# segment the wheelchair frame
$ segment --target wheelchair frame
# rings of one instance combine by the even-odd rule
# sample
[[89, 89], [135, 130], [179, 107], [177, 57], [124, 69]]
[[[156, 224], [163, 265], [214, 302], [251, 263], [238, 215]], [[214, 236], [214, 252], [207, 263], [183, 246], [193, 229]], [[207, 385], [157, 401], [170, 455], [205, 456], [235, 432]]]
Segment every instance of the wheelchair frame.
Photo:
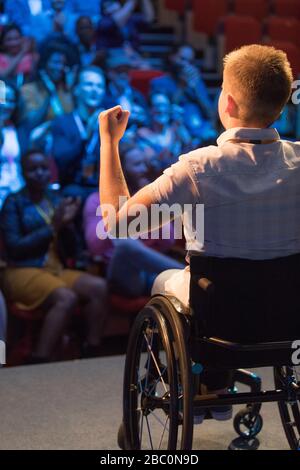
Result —
[[[187, 450], [192, 449], [193, 437], [193, 414], [195, 409], [204, 409], [219, 406], [246, 404], [246, 408], [238, 413], [234, 421], [234, 427], [244, 443], [254, 442], [263, 425], [262, 419], [259, 413], [262, 403], [277, 402], [283, 427], [291, 449], [300, 449], [300, 413], [299, 409], [300, 391], [300, 379], [296, 380], [291, 362], [292, 350], [292, 341], [264, 343], [247, 345], [234, 343], [217, 338], [193, 337], [193, 316], [177, 300], [169, 296], [155, 295], [137, 317], [131, 332], [127, 352], [124, 376], [123, 401], [123, 421], [118, 434], [119, 447], [128, 450], [148, 449]], [[217, 366], [224, 369], [235, 369], [231, 393], [220, 395], [200, 395], [196, 393], [203, 368]], [[242, 368], [274, 366], [275, 390], [262, 391], [260, 378]], [[166, 420], [159, 419], [162, 426], [162, 435], [158, 444], [151, 435], [150, 417], [155, 414], [159, 409]], [[190, 351], [191, 345], [195, 340], [204, 362], [194, 364]], [[251, 387], [250, 393], [236, 393], [233, 386], [236, 381]], [[202, 289], [210, 288], [209, 280], [197, 279]], [[145, 352], [147, 356], [146, 365], [142, 366], [143, 376], [139, 376], [139, 367], [144, 361]], [[164, 349], [166, 364], [160, 363], [159, 356]], [[143, 428], [146, 428], [146, 443], [143, 435]], [[154, 336], [159, 341], [159, 345], [155, 344]], [[260, 442], [257, 441], [253, 447], [257, 448]], [[157, 392], [160, 384], [162, 392]]]

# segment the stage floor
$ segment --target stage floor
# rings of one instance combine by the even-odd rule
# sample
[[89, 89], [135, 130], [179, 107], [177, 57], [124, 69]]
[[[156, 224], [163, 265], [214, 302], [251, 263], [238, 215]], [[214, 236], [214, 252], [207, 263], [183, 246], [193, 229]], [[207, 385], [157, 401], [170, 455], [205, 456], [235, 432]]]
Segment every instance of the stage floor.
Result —
[[[116, 356], [96, 359], [42, 365], [0, 369], [0, 449], [92, 449], [107, 450], [118, 449], [116, 438], [119, 425], [121, 421], [121, 403], [124, 356]], [[194, 449], [220, 450], [225, 449], [236, 436], [231, 422], [221, 423], [206, 420], [202, 425], [196, 426], [194, 434]], [[289, 449], [282, 429], [276, 404], [265, 404], [263, 408], [264, 427], [260, 436], [261, 450], [272, 449]], [[257, 371], [263, 378], [264, 389], [273, 387], [271, 369]]]

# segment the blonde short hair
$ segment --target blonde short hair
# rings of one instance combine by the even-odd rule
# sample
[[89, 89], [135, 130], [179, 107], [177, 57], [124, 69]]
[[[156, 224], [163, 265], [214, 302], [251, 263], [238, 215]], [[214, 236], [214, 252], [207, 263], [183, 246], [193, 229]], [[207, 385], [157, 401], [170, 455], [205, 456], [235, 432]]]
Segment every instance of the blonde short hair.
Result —
[[256, 121], [266, 124], [271, 124], [278, 116], [290, 98], [292, 90], [293, 75], [290, 63], [285, 52], [276, 49], [270, 46], [257, 45], [244, 46], [228, 54], [224, 59], [224, 72], [227, 74], [229, 82], [232, 83], [232, 90], [236, 90], [240, 97], [240, 102], [241, 118], [247, 122]]

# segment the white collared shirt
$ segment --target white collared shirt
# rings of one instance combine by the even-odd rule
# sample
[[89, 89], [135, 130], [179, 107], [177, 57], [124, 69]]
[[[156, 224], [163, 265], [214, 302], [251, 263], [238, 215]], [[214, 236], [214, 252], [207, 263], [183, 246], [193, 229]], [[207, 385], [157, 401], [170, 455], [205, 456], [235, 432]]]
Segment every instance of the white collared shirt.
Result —
[[[217, 145], [198, 149], [180, 157], [178, 162], [166, 170], [162, 176], [151, 184], [157, 203], [178, 204], [204, 204], [204, 244], [202, 245], [190, 235], [190, 227], [185, 227], [187, 241], [187, 249], [191, 252], [199, 252], [207, 256], [244, 258], [251, 259], [270, 259], [300, 253], [300, 143], [281, 141], [277, 129], [263, 129], [233, 128], [223, 133], [217, 141]], [[263, 141], [263, 143], [249, 143], [249, 141]]]

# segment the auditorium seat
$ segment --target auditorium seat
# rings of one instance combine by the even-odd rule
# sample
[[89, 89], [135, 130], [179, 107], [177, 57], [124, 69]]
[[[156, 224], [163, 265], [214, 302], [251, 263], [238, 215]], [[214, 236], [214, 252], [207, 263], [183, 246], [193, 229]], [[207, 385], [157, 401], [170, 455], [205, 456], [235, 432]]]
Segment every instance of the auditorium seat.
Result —
[[234, 6], [234, 10], [237, 15], [251, 16], [258, 20], [258, 21], [262, 21], [268, 16], [270, 8], [270, 4], [269, 0], [235, 0]]
[[229, 11], [229, 0], [193, 0], [193, 24], [195, 31], [206, 34], [209, 36], [213, 36], [216, 32], [217, 27], [219, 22], [222, 17], [226, 16]]
[[146, 96], [147, 98], [150, 90], [150, 83], [152, 79], [162, 76], [165, 72], [157, 70], [133, 70], [129, 72], [130, 81], [133, 88], [137, 89], [139, 91]]
[[300, 18], [300, 0], [273, 0], [273, 10], [274, 14], [280, 17], [285, 17]]
[[185, 10], [185, 8], [188, 2], [185, 0], [165, 0], [164, 3], [166, 9], [175, 11], [179, 13], [179, 14], [183, 14]]
[[272, 16], [265, 22], [266, 28], [266, 34], [270, 41], [282, 41], [282, 40], [290, 42], [296, 45], [296, 46], [300, 46], [300, 21], [296, 19], [292, 18], [286, 18], [288, 17], [281, 18], [276, 16]]
[[248, 45], [256, 43], [261, 43], [262, 37], [262, 27], [260, 23], [254, 18], [250, 16], [234, 15], [230, 15], [223, 19], [220, 32], [223, 36], [224, 42], [224, 55], [231, 51], [244, 45]]

